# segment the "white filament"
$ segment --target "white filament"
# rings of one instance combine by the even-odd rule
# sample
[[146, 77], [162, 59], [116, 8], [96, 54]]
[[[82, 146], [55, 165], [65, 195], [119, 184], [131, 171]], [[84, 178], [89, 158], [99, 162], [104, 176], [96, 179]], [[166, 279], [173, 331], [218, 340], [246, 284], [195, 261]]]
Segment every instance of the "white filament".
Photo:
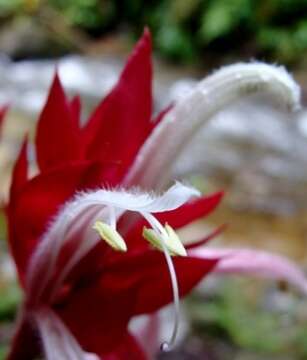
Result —
[[163, 342], [161, 345], [161, 351], [170, 351], [174, 347], [176, 339], [178, 333], [180, 316], [180, 306], [179, 293], [178, 282], [176, 273], [173, 262], [169, 253], [166, 246], [165, 241], [168, 235], [164, 228], [156, 218], [152, 215], [148, 213], [142, 213], [142, 215], [149, 223], [156, 232], [160, 235], [162, 235], [158, 237], [161, 238], [161, 244], [166, 261], [168, 268], [171, 281], [172, 289], [173, 293], [174, 313], [174, 324], [171, 336], [169, 341]]

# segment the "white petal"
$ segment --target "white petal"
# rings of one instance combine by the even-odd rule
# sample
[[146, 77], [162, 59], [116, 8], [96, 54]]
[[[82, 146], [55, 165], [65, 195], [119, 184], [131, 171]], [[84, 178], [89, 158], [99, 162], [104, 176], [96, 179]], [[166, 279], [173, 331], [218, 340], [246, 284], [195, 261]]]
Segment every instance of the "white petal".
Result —
[[300, 100], [300, 91], [298, 86], [284, 68], [257, 62], [247, 64], [241, 63], [225, 67], [221, 69], [199, 83], [188, 95], [183, 98], [169, 111], [161, 122], [154, 130], [141, 149], [124, 183], [127, 187], [136, 184], [146, 189], [157, 189], [162, 188], [170, 181], [171, 169], [180, 154], [196, 133], [217, 113], [232, 103], [250, 94], [263, 93], [286, 109], [298, 109]]
[[170, 211], [175, 209], [181, 206], [193, 197], [200, 196], [200, 192], [194, 188], [177, 182], [164, 193], [160, 196], [156, 196], [152, 194], [148, 193], [121, 191], [98, 190], [98, 191], [86, 193], [79, 195], [76, 200], [79, 204], [78, 206], [80, 207], [92, 205], [101, 205], [112, 206], [125, 211], [127, 210], [131, 211], [152, 213]]
[[132, 319], [129, 324], [129, 327], [131, 331], [141, 345], [149, 359], [154, 359], [160, 346], [164, 339], [161, 338], [161, 321], [160, 317], [158, 313], [153, 313], [155, 314], [137, 316]]
[[307, 296], [307, 279], [303, 271], [299, 267], [298, 265], [282, 256], [263, 251], [248, 249], [222, 249], [202, 248], [204, 247], [194, 249], [188, 252], [190, 255], [207, 259], [220, 258], [220, 259], [214, 269], [213, 272], [221, 274], [241, 274], [261, 276], [261, 277], [279, 280], [284, 280], [295, 286], [303, 293]]
[[84, 352], [76, 340], [61, 320], [51, 309], [44, 308], [35, 311], [35, 318], [43, 341], [43, 345], [46, 357], [47, 360], [99, 360], [100, 358], [94, 354]]

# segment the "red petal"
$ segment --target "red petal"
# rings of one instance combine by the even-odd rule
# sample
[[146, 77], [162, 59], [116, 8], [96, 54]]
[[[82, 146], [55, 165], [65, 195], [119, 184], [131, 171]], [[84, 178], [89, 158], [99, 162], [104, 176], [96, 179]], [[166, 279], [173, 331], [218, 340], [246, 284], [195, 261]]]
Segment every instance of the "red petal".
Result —
[[36, 149], [38, 165], [43, 172], [53, 167], [68, 163], [73, 160], [79, 159], [80, 157], [79, 129], [77, 128], [77, 124], [73, 119], [71, 110], [68, 103], [63, 89], [57, 74], [56, 74], [46, 103], [39, 119], [36, 138]]
[[[134, 314], [149, 313], [155, 311], [171, 302], [173, 297], [169, 273], [163, 253], [155, 251], [147, 251], [142, 254], [134, 256], [122, 256], [122, 259], [117, 258], [117, 261], [110, 265], [105, 264], [101, 292], [101, 296], [105, 293], [106, 289], [118, 289], [118, 292], [123, 284], [137, 284], [137, 294]], [[216, 259], [203, 259], [188, 256], [190, 257], [173, 257], [173, 261], [175, 267], [179, 285], [180, 296], [184, 296], [208, 273], [212, 271], [217, 261]]]
[[27, 171], [28, 167], [27, 156], [27, 139], [25, 139], [20, 151], [18, 158], [16, 162], [13, 170], [12, 181], [10, 189], [10, 202], [6, 209], [6, 213], [8, 220], [9, 244], [10, 250], [15, 260], [19, 257], [19, 249], [22, 245], [23, 238], [15, 242], [15, 239], [18, 238], [18, 223], [16, 223], [14, 217], [16, 205], [17, 198], [18, 194], [25, 185], [27, 181]]
[[[86, 351], [103, 354], [114, 350], [123, 338], [129, 319], [135, 314], [145, 313], [154, 311], [171, 302], [173, 297], [171, 287], [170, 278], [163, 254], [155, 251], [149, 251], [139, 256], [119, 256], [116, 261], [108, 264], [105, 257], [105, 265], [102, 271], [91, 278], [84, 279], [77, 284], [67, 299], [60, 305], [56, 305], [57, 311]], [[174, 258], [181, 297], [190, 291], [206, 274], [212, 270], [216, 263], [215, 259], [202, 259], [191, 257], [184, 258]]]
[[58, 210], [68, 199], [74, 195], [77, 190], [83, 190], [92, 186], [97, 186], [97, 180], [100, 180], [103, 175], [101, 172], [101, 165], [97, 165], [90, 163], [82, 163], [60, 168], [56, 170], [44, 173], [32, 179], [22, 188], [9, 211], [10, 230], [10, 243], [17, 266], [22, 277], [26, 267], [29, 258], [38, 241], [49, 223]]
[[121, 75], [118, 83], [107, 97], [100, 104], [90, 119], [84, 130], [84, 138], [87, 156], [89, 159], [101, 159], [118, 163], [122, 166], [123, 173], [133, 160], [139, 148], [146, 138], [151, 129], [152, 125], [150, 121], [152, 106], [152, 98], [151, 85], [152, 75], [151, 52], [151, 40], [149, 32], [145, 31], [144, 35], [138, 43], [127, 63]]
[[10, 189], [10, 202], [14, 201], [14, 199], [18, 194], [18, 193], [23, 187], [26, 183], [28, 179], [28, 169], [27, 148], [28, 140], [25, 138], [18, 157], [15, 163], [14, 169], [13, 170], [12, 181]]
[[162, 223], [168, 222], [172, 227], [176, 229], [184, 226], [202, 217], [204, 217], [211, 213], [219, 204], [223, 196], [223, 192], [218, 192], [208, 196], [203, 196], [191, 202], [185, 204], [179, 208], [174, 211], [169, 212], [161, 213], [157, 215], [157, 219]]
[[[139, 256], [122, 255], [108, 265], [104, 256], [104, 269], [97, 273], [91, 278], [84, 279], [76, 285], [74, 290], [66, 301], [61, 306], [57, 305], [58, 312], [74, 334], [85, 350], [98, 353], [113, 351], [122, 338], [129, 319], [135, 314], [152, 312], [171, 302], [173, 298], [169, 274], [163, 254], [155, 251], [148, 251]], [[189, 292], [206, 274], [212, 270], [216, 263], [216, 259], [202, 259], [191, 257], [181, 258], [173, 258], [179, 283], [180, 295], [183, 296]]]
[[70, 109], [72, 118], [75, 123], [78, 129], [79, 128], [81, 109], [81, 100], [79, 96], [78, 95], [74, 97], [70, 103]]
[[109, 354], [107, 354], [103, 356], [103, 360], [126, 360], [127, 358], [128, 353], [129, 355], [129, 360], [148, 360], [143, 350], [140, 345], [135, 338], [131, 334], [127, 333], [124, 338], [116, 349]]
[[115, 349], [116, 350], [121, 342], [125, 340], [128, 322], [132, 314], [135, 302], [135, 293], [134, 286], [127, 287], [124, 283], [119, 288], [115, 289], [105, 287], [103, 278], [98, 278], [93, 281], [84, 283], [67, 299], [65, 303], [56, 305], [56, 310], [83, 348], [87, 351], [102, 355], [109, 353]]
[[227, 226], [227, 224], [222, 224], [224, 225], [221, 225], [213, 231], [203, 238], [197, 241], [195, 241], [185, 246], [186, 249], [193, 249], [204, 245], [217, 236], [225, 230]]
[[151, 122], [152, 126], [152, 129], [158, 125], [164, 118], [167, 113], [173, 108], [173, 104], [171, 104], [157, 114], [152, 120]]

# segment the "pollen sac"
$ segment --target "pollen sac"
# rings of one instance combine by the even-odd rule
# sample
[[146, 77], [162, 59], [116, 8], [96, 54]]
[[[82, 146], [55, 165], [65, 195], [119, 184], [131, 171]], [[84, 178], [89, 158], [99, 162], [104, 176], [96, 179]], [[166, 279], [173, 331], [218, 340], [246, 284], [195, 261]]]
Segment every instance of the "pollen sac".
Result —
[[96, 230], [103, 240], [104, 240], [115, 250], [125, 252], [127, 251], [127, 247], [125, 242], [121, 235], [113, 228], [109, 225], [100, 221], [96, 221], [94, 225], [93, 224], [93, 229]]
[[154, 247], [162, 251], [163, 251], [163, 247], [161, 245], [161, 239], [159, 235], [152, 229], [151, 229], [144, 227], [143, 230], [142, 236]]
[[148, 241], [156, 248], [162, 251], [163, 251], [162, 241], [164, 241], [164, 243], [170, 255], [175, 256], [185, 256], [187, 255], [186, 251], [179, 238], [175, 231], [173, 230], [174, 229], [167, 224], [165, 226], [165, 230], [167, 235], [168, 236], [162, 239], [162, 236], [155, 231], [156, 230], [146, 228], [145, 226], [143, 229], [143, 237]]
[[171, 252], [177, 255], [182, 256], [187, 256], [186, 250], [182, 244], [176, 232], [175, 232], [173, 228], [166, 223], [165, 225], [165, 229], [168, 235], [167, 242], [167, 246]]

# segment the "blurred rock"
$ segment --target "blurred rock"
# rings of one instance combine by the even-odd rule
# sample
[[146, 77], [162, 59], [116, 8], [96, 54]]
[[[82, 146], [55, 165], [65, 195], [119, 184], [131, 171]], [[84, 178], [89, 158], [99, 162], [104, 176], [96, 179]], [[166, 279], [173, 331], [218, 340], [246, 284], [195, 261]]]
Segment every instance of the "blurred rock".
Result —
[[28, 16], [19, 16], [21, 17], [16, 17], [4, 27], [0, 28], [0, 52], [5, 54], [15, 59], [38, 57], [52, 57], [62, 55], [66, 53], [72, 49], [69, 45], [61, 40], [58, 35], [51, 32], [37, 20], [35, 16], [32, 17]]
[[[307, 110], [303, 109], [299, 114], [285, 114], [273, 106], [260, 96], [256, 96], [237, 103], [220, 113], [198, 134], [177, 163], [175, 169], [176, 177], [183, 177], [196, 172], [201, 177], [229, 191], [228, 202], [237, 211], [251, 210], [284, 216], [291, 216], [307, 210], [307, 195], [305, 188], [307, 181], [307, 146], [306, 137]], [[12, 110], [9, 114], [16, 120], [9, 122], [16, 125], [11, 125], [4, 140], [9, 147], [6, 151], [14, 158], [17, 144], [26, 127], [31, 132], [34, 127], [34, 122], [45, 101], [54, 72], [57, 67], [64, 86], [70, 96], [80, 92], [83, 103], [83, 118], [113, 86], [117, 79], [123, 63], [121, 57], [105, 56], [101, 58], [74, 56], [69, 56], [55, 60], [41, 60], [12, 62], [6, 57], [0, 58], [0, 104], [10, 102]], [[155, 81], [154, 88], [156, 112], [171, 102], [178, 99], [195, 86], [196, 80], [187, 73], [175, 68], [171, 70], [158, 62], [155, 67]], [[193, 169], [189, 160], [192, 156], [199, 161], [193, 161]], [[307, 233], [303, 228], [301, 233]]]
[[37, 60], [33, 61], [27, 60], [16, 62], [12, 62], [7, 58], [3, 57], [0, 61], [0, 70], [3, 75], [0, 80], [0, 103], [10, 103], [11, 107], [14, 111], [32, 118], [36, 118], [46, 99], [49, 88], [56, 70], [58, 69], [61, 80], [68, 94], [72, 95], [77, 93], [81, 95], [83, 103], [91, 107], [109, 91], [116, 81], [120, 70], [120, 62], [117, 60], [109, 60], [105, 62], [93, 59], [89, 59], [76, 56], [68, 56], [55, 61], [51, 60]]

